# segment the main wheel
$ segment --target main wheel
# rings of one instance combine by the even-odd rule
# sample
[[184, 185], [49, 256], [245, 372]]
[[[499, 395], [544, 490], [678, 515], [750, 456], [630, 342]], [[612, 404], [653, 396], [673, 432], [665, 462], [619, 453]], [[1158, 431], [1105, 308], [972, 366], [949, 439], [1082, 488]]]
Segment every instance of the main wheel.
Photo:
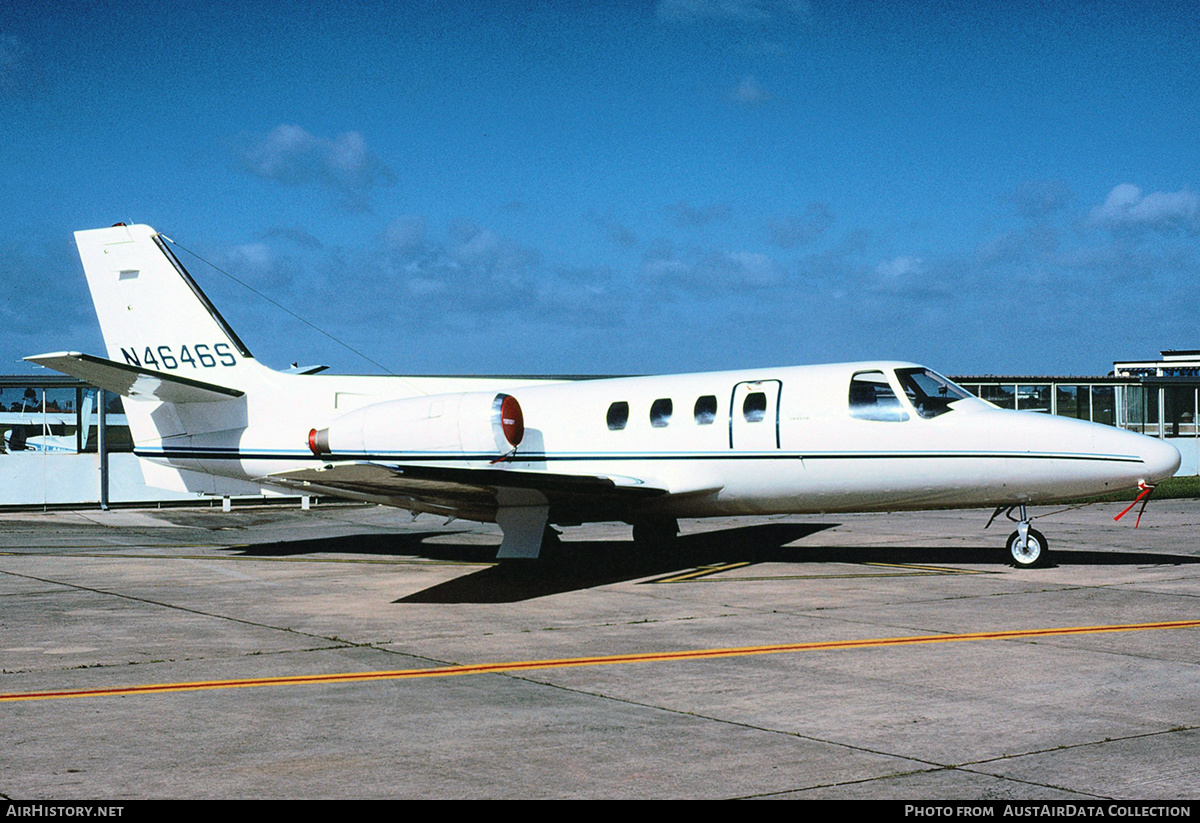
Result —
[[668, 518], [643, 521], [633, 525], [633, 539], [636, 546], [641, 550], [653, 552], [668, 551], [674, 547], [679, 532], [678, 523], [674, 518]]
[[1011, 557], [1013, 565], [1019, 568], [1031, 568], [1044, 565], [1048, 556], [1047, 541], [1043, 534], [1031, 527], [1027, 532], [1027, 539], [1024, 546], [1020, 546], [1020, 531], [1014, 531], [1007, 540], [1007, 548]]
[[562, 554], [562, 543], [559, 531], [547, 524], [543, 533], [543, 537], [539, 553], [539, 559], [548, 562], [552, 562], [561, 558]]

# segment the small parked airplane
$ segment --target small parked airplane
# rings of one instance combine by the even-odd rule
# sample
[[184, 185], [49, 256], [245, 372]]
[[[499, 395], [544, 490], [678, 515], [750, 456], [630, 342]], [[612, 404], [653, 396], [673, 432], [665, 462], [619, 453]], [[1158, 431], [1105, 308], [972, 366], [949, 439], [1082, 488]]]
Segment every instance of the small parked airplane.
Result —
[[108, 352], [108, 359], [70, 351], [25, 358], [124, 395], [127, 420], [148, 484], [211, 494], [259, 493], [263, 488], [344, 497], [470, 520], [498, 523], [503, 533], [498, 558], [535, 558], [557, 539], [551, 526], [620, 520], [634, 525], [634, 542], [652, 549], [672, 543], [681, 517], [993, 507], [1019, 523], [1006, 544], [1014, 564], [1028, 567], [1046, 562], [1046, 539], [1029, 524], [1026, 507], [1155, 484], [1177, 470], [1181, 456], [1171, 444], [1111, 427], [1072, 419], [998, 409], [923, 366], [906, 362], [865, 362], [690, 374], [592, 379], [348, 376], [314, 374], [319, 367], [278, 372], [257, 362], [158, 234], [147, 225], [118, 225], [75, 235]]
[[[16, 428], [4, 430], [1, 436], [5, 446], [10, 453], [29, 452], [56, 454], [78, 454], [81, 445], [86, 445], [93, 421], [94, 392], [87, 392], [78, 419], [82, 432], [79, 439], [73, 434], [54, 434], [55, 423], [61, 431], [63, 418], [74, 419], [74, 414], [57, 413], [53, 424], [38, 418], [45, 417], [34, 412], [23, 418], [17, 417], [21, 424]], [[36, 428], [43, 432], [38, 435], [28, 435], [28, 430]], [[5, 416], [18, 416], [10, 414]]]

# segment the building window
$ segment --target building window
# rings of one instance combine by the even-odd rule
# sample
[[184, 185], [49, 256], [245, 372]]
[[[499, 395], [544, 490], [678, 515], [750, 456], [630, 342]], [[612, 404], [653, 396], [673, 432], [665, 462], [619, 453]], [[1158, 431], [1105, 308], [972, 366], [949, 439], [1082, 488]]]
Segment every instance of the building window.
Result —
[[1110, 385], [1103, 386], [1092, 386], [1091, 395], [1092, 422], [1116, 426], [1116, 396], [1115, 387]]
[[1165, 386], [1163, 390], [1163, 419], [1165, 427], [1164, 434], [1169, 437], [1196, 436], [1195, 415], [1196, 392], [1194, 386]]
[[1021, 384], [1016, 387], [1017, 410], [1047, 413], [1051, 412], [1051, 384], [1039, 384], [1033, 385]]
[[996, 385], [982, 384], [980, 397], [1000, 408], [1011, 409], [1016, 409], [1016, 387], [1010, 384]]
[[1144, 434], [1156, 434], [1159, 422], [1159, 393], [1157, 387], [1142, 385], [1126, 386], [1124, 393], [1125, 399], [1125, 428]]
[[1089, 387], [1085, 385], [1056, 384], [1056, 413], [1061, 416], [1084, 420], [1090, 420], [1091, 412]]

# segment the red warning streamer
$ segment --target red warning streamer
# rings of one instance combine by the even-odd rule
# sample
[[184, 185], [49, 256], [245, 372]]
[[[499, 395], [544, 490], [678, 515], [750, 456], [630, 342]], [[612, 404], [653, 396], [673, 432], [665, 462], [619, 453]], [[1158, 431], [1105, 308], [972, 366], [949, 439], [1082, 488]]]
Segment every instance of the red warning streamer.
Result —
[[1118, 521], [1141, 501], [1142, 505], [1135, 522], [1135, 529], [1140, 523], [1141, 516], [1144, 512], [1150, 496], [1154, 492], [1155, 486], [1145, 484], [1144, 482], [1139, 482], [1139, 486], [1142, 490], [1132, 503], [1116, 516], [1114, 517], [1114, 521]]

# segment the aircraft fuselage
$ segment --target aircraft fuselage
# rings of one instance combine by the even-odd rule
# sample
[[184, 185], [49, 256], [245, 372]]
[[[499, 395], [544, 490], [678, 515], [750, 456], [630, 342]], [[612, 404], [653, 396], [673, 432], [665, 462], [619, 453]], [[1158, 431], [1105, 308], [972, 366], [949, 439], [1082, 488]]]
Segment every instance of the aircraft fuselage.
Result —
[[[630, 486], [665, 488], [663, 499], [631, 499], [623, 503], [578, 501], [551, 511], [551, 522], [582, 522], [603, 515], [622, 520], [649, 510], [674, 517], [914, 509], [1049, 503], [1157, 482], [1177, 469], [1179, 455], [1171, 445], [1107, 426], [1041, 414], [998, 409], [976, 398], [959, 398], [947, 412], [924, 418], [897, 382], [896, 371], [921, 368], [908, 362], [866, 362], [739, 371], [566, 381], [508, 380], [501, 378], [406, 378], [273, 375], [277, 387], [221, 408], [233, 424], [217, 432], [138, 445], [139, 453], [179, 468], [269, 483], [271, 474], [344, 462], [546, 472], [626, 478]], [[525, 437], [511, 454], [474, 453], [451, 441], [414, 448], [337, 449], [317, 459], [305, 445], [308, 432], [366, 405], [423, 397], [418, 391], [435, 397], [463, 392], [506, 392], [517, 399], [524, 413]], [[854, 416], [848, 395], [855, 375], [882, 376], [891, 392], [889, 412]], [[213, 411], [190, 406], [188, 414]]]

